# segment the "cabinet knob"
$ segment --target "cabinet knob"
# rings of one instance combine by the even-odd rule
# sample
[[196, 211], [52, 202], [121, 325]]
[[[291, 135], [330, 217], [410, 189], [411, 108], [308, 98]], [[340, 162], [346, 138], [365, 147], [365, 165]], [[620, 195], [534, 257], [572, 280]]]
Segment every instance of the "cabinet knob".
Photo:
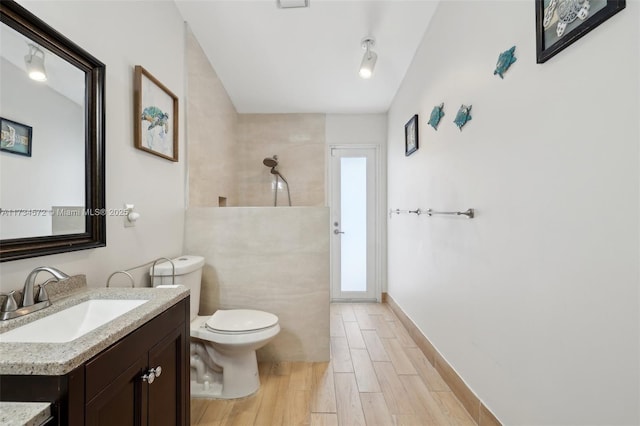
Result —
[[155, 381], [156, 378], [161, 376], [162, 372], [162, 370], [161, 366], [157, 366], [159, 367], [149, 369], [142, 377], [142, 380], [151, 384]]

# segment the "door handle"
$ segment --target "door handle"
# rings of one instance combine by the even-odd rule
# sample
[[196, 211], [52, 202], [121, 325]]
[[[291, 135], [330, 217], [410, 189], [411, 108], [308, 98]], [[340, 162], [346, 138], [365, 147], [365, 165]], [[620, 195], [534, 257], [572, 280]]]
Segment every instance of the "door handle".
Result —
[[339, 234], [343, 234], [346, 232], [342, 231], [338, 230], [339, 229], [334, 229], [333, 233], [337, 235]]

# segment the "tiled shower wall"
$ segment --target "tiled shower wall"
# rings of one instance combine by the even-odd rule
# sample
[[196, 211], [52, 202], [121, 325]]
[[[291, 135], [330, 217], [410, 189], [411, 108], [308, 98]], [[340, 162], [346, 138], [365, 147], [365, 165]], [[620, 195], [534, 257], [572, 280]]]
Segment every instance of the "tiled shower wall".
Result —
[[190, 206], [219, 206], [219, 197], [226, 197], [228, 206], [237, 204], [236, 190], [237, 152], [236, 134], [238, 114], [219, 78], [192, 33], [188, 30], [186, 52], [188, 77], [187, 84], [187, 108], [186, 119], [187, 123], [188, 189]]
[[[290, 184], [292, 206], [325, 206], [325, 114], [240, 114], [238, 122], [238, 206], [273, 206], [274, 197], [272, 184], [274, 180], [269, 168], [263, 165], [262, 160], [277, 154], [279, 163], [278, 169]], [[282, 187], [278, 194], [278, 207], [287, 205], [286, 187]]]
[[[325, 114], [238, 114], [225, 89], [196, 39], [189, 31], [187, 39], [188, 92], [187, 119], [189, 185], [189, 205], [203, 207], [234, 206], [274, 206], [274, 176], [262, 162], [264, 158], [278, 155], [280, 164], [279, 170], [289, 183], [293, 206], [325, 206]], [[278, 206], [287, 205], [286, 188], [283, 184], [278, 193]]]

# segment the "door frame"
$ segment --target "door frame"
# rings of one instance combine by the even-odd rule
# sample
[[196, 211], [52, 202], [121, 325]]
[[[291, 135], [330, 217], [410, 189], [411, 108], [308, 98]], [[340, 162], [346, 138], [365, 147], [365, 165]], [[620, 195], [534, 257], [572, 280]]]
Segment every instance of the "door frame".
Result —
[[369, 212], [374, 223], [374, 258], [375, 264], [374, 268], [375, 273], [374, 284], [374, 299], [334, 299], [333, 295], [335, 271], [333, 243], [330, 244], [330, 297], [331, 301], [342, 302], [357, 301], [368, 302], [381, 302], [382, 296], [382, 283], [383, 261], [382, 257], [383, 253], [382, 247], [383, 241], [382, 235], [383, 231], [382, 198], [381, 193], [382, 162], [381, 147], [377, 144], [331, 144], [327, 146], [326, 159], [328, 165], [327, 170], [327, 204], [330, 210], [329, 219], [329, 226], [330, 238], [333, 238], [333, 206], [332, 206], [334, 182], [334, 174], [332, 156], [333, 149], [349, 150], [370, 149], [374, 151], [375, 160], [373, 181], [375, 185], [374, 196], [374, 212]]

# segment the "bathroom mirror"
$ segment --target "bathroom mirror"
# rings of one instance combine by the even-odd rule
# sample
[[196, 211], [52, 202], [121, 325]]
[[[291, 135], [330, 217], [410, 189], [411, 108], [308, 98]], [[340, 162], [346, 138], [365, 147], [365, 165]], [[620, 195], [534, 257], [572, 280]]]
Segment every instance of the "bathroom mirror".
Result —
[[[5, 261], [106, 246], [104, 131], [104, 95], [105, 65], [15, 2], [2, 0], [0, 5], [0, 122], [2, 139], [0, 145], [0, 261]], [[45, 75], [29, 76], [35, 70]]]

